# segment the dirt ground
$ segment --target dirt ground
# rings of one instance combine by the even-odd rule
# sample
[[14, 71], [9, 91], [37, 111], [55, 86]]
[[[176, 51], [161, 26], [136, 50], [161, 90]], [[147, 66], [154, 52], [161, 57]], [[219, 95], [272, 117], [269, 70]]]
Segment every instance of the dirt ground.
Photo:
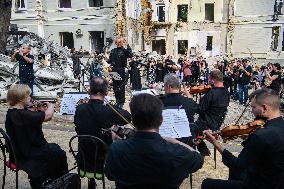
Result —
[[[71, 169], [74, 165], [74, 159], [69, 151], [68, 143], [70, 138], [76, 134], [74, 130], [73, 120], [73, 116], [63, 116], [57, 113], [54, 117], [53, 120], [47, 123], [44, 123], [43, 128], [44, 134], [49, 143], [56, 143], [60, 145], [62, 149], [66, 151], [68, 158], [68, 164]], [[220, 154], [217, 152], [217, 169], [214, 169], [214, 163], [213, 156], [207, 157], [205, 158], [205, 162], [202, 169], [193, 174], [193, 188], [196, 189], [200, 188], [201, 184], [204, 179], [209, 177], [214, 178], [226, 179], [228, 176], [228, 170], [222, 163]], [[243, 106], [239, 106], [236, 102], [232, 101], [229, 107], [228, 113], [225, 120], [224, 125], [232, 124], [236, 121], [244, 108]], [[27, 176], [27, 174], [20, 170], [19, 175], [19, 189], [26, 189], [30, 188]], [[240, 139], [234, 141], [230, 141], [225, 144], [228, 149], [236, 154], [241, 150]], [[15, 188], [15, 174], [9, 170], [6, 179], [6, 183], [5, 188], [10, 189]], [[4, 128], [5, 117], [7, 109], [7, 105], [2, 103], [0, 106], [0, 127]], [[239, 123], [245, 122], [252, 119], [252, 115], [248, 109]], [[190, 188], [189, 183], [189, 178], [184, 180], [184, 181], [180, 188], [182, 189], [186, 189]], [[115, 188], [114, 182], [107, 181], [107, 186], [106, 188], [110, 189]], [[3, 165], [1, 162], [0, 169], [1, 174], [0, 177], [0, 183], [2, 186]], [[87, 180], [83, 178], [82, 181], [82, 188], [87, 188]], [[100, 180], [98, 182], [98, 188], [102, 188]], [[209, 145], [211, 150], [213, 155], [213, 148]]]

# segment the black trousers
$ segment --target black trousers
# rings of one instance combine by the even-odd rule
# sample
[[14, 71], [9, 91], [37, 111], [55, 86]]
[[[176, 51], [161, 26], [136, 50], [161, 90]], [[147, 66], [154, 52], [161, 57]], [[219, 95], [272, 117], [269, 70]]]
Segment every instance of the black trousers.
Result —
[[228, 180], [216, 179], [206, 178], [208, 179], [203, 180], [201, 187], [201, 189], [249, 189], [245, 184], [244, 182], [240, 180], [242, 172], [240, 169], [237, 169], [229, 168], [229, 178]]
[[41, 189], [43, 182], [44, 182], [51, 179], [51, 180], [56, 179], [62, 176], [68, 172], [67, 156], [66, 155], [65, 151], [61, 149], [59, 145], [52, 143], [48, 143], [43, 147], [42, 147], [38, 150], [34, 150], [31, 155], [27, 161], [23, 162], [19, 169], [21, 169], [27, 173], [30, 181], [31, 188], [34, 189]]
[[20, 84], [25, 84], [29, 86], [31, 90], [31, 95], [29, 96], [33, 97], [33, 91], [34, 79], [33, 78], [29, 79], [31, 78], [20, 78]]
[[125, 72], [124, 68], [115, 68], [114, 67], [113, 72], [117, 72], [120, 76], [123, 79], [121, 80], [115, 80], [113, 77], [113, 88], [116, 100], [116, 103], [119, 104], [124, 104], [125, 102], [125, 87], [127, 83], [126, 73]]

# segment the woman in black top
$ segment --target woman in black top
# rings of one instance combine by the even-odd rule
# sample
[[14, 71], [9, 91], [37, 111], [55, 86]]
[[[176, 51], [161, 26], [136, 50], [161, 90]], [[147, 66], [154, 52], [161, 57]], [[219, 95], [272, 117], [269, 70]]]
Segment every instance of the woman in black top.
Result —
[[268, 73], [266, 76], [268, 79], [272, 81], [269, 87], [268, 88], [272, 89], [279, 93], [280, 92], [281, 84], [281, 75], [282, 75], [281, 71], [281, 67], [279, 63], [276, 63], [272, 65], [272, 70], [269, 75]]
[[[6, 116], [5, 126], [7, 133], [10, 137], [15, 150], [15, 154], [18, 161], [16, 166], [20, 169], [25, 171], [28, 175], [30, 180], [31, 188], [36, 189], [41, 188], [43, 182], [50, 179], [55, 179], [65, 174], [68, 170], [66, 153], [56, 144], [48, 143], [44, 137], [42, 129], [42, 122], [51, 120], [54, 112], [54, 108], [52, 104], [47, 103], [47, 108], [46, 108], [39, 112], [26, 109], [30, 102], [30, 97], [31, 89], [26, 85], [20, 84], [12, 86], [8, 91], [7, 100], [10, 106]], [[13, 162], [13, 157], [9, 160]]]

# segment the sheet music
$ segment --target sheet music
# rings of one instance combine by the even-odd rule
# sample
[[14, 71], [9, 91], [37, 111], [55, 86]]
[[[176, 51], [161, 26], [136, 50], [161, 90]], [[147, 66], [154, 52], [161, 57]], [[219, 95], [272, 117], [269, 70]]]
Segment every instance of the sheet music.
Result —
[[79, 100], [86, 98], [87, 98], [90, 96], [86, 93], [65, 93], [63, 96], [61, 104], [60, 111], [61, 114], [74, 115], [75, 113], [76, 107]]
[[122, 80], [121, 76], [116, 72], [109, 72], [109, 75], [115, 80]]
[[178, 138], [187, 137], [191, 136], [188, 119], [184, 109], [165, 109], [167, 110], [163, 110], [163, 122], [161, 126], [160, 127], [159, 132], [161, 136], [166, 137]]

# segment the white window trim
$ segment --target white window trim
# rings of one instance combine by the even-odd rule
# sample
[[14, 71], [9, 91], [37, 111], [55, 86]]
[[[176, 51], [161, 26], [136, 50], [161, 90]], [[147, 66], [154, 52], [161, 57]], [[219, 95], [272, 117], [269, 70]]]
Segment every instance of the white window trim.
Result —
[[70, 8], [66, 8], [60, 7], [60, 0], [58, 0], [57, 4], [58, 10], [68, 10], [72, 9], [72, 0], [70, 0], [71, 2], [71, 7]]
[[165, 4], [158, 4], [156, 5], [157, 9], [157, 13], [156, 18], [158, 22], [160, 22], [159, 19], [159, 7], [162, 7], [160, 6], [164, 7], [164, 11], [165, 15], [164, 14], [165, 18], [164, 17], [165, 21], [162, 22], [166, 22], [166, 8]]
[[[17, 6], [16, 2], [17, 4], [17, 0], [15, 0], [14, 3], [15, 8], [16, 12], [18, 10], [27, 10], [27, 0], [24, 0], [25, 6], [24, 8], [18, 7]], [[21, 0], [20, 1], [21, 3]]]

